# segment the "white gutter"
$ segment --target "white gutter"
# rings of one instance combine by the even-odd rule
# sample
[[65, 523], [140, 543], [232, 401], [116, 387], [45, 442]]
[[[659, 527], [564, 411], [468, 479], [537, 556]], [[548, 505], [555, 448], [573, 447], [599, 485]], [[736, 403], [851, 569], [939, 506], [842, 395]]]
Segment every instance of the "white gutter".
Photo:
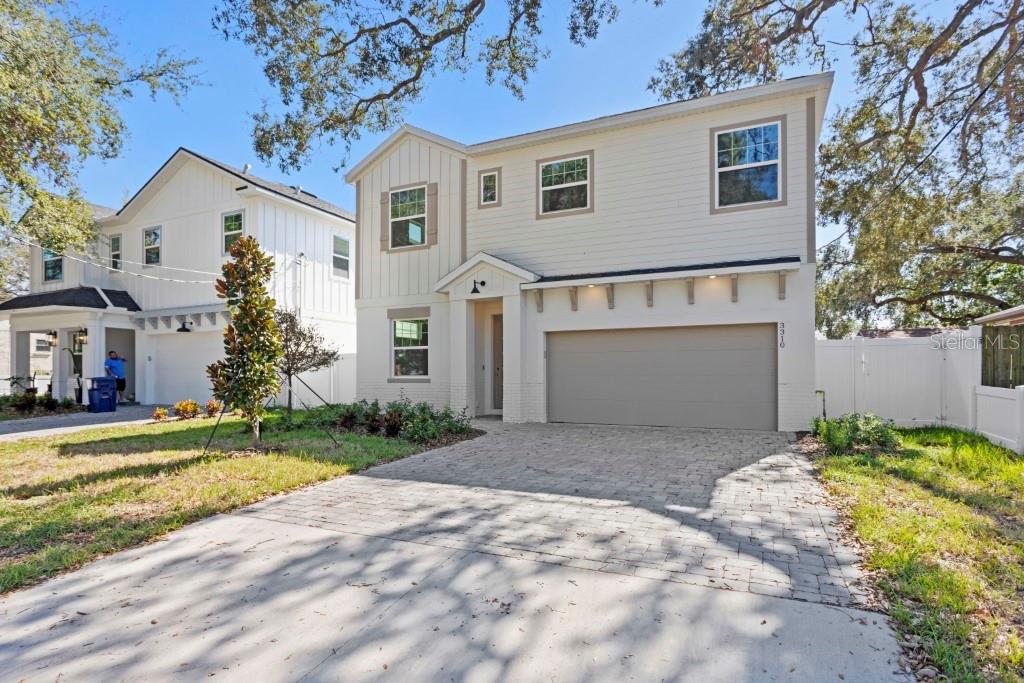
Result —
[[332, 213], [311, 205], [293, 199], [285, 195], [269, 191], [250, 183], [240, 189], [236, 188], [236, 192], [242, 196], [248, 196], [254, 194], [263, 196], [283, 202], [296, 208], [311, 211], [325, 215], [337, 220], [345, 221], [354, 225], [354, 220], [349, 218]]
[[763, 264], [744, 266], [683, 270], [655, 273], [600, 277], [588, 277], [544, 282], [526, 283], [519, 286], [521, 290], [545, 289], [576, 286], [625, 283], [670, 280], [685, 280], [691, 278], [698, 278], [726, 276], [738, 274], [781, 272], [791, 272], [799, 270], [801, 263], [797, 262], [776, 264]]

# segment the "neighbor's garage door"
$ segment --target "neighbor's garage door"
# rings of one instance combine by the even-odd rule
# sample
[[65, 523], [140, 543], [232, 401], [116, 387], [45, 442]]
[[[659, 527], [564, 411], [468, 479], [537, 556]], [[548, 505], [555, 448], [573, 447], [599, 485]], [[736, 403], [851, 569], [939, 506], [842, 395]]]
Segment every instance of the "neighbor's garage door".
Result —
[[548, 400], [549, 422], [757, 429], [774, 430], [777, 424], [777, 389], [775, 325], [768, 324], [557, 332], [547, 333]]
[[193, 332], [154, 336], [154, 370], [153, 377], [156, 403], [171, 404], [180, 400], [189, 398], [202, 402], [211, 397], [210, 383], [206, 373], [206, 366], [223, 356], [223, 336], [221, 332]]

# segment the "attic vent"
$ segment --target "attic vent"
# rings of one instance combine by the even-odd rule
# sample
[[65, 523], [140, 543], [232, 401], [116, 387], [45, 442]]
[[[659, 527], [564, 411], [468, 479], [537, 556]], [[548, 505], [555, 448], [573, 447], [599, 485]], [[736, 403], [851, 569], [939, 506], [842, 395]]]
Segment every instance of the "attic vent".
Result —
[[244, 165], [242, 173], [244, 174], [248, 174], [252, 168], [252, 164], [250, 163], [249, 163], [244, 164]]

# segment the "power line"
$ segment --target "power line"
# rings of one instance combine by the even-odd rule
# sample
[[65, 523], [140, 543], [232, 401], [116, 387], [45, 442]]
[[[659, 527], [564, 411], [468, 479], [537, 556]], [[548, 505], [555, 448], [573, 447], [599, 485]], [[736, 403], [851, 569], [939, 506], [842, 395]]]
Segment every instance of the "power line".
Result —
[[109, 271], [143, 279], [184, 284], [199, 284], [210, 285], [215, 284], [215, 280], [187, 280], [174, 278], [170, 278], [127, 271], [62, 252], [56, 252], [40, 244], [31, 241], [18, 235], [10, 234], [10, 237], [24, 244], [42, 249], [68, 259]]
[[[889, 196], [897, 190], [917, 171], [921, 168], [924, 164], [963, 122], [982, 98], [1002, 74], [1024, 46], [1024, 41], [1021, 41], [1015, 49], [1008, 56], [1000, 68], [985, 85], [958, 118], [931, 148], [927, 154], [916, 163], [914, 167], [897, 182], [895, 186], [870, 205], [868, 209], [860, 212], [862, 216], [878, 207]], [[838, 241], [850, 233], [851, 227], [847, 226], [839, 235], [820, 247], [815, 251], [822, 251]]]

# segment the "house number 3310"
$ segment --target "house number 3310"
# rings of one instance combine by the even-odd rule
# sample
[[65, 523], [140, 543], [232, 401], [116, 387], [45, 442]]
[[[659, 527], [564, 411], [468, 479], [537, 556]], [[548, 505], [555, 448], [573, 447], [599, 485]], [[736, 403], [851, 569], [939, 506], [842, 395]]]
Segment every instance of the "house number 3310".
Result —
[[785, 323], [781, 322], [778, 325], [778, 330], [779, 348], [785, 348]]

